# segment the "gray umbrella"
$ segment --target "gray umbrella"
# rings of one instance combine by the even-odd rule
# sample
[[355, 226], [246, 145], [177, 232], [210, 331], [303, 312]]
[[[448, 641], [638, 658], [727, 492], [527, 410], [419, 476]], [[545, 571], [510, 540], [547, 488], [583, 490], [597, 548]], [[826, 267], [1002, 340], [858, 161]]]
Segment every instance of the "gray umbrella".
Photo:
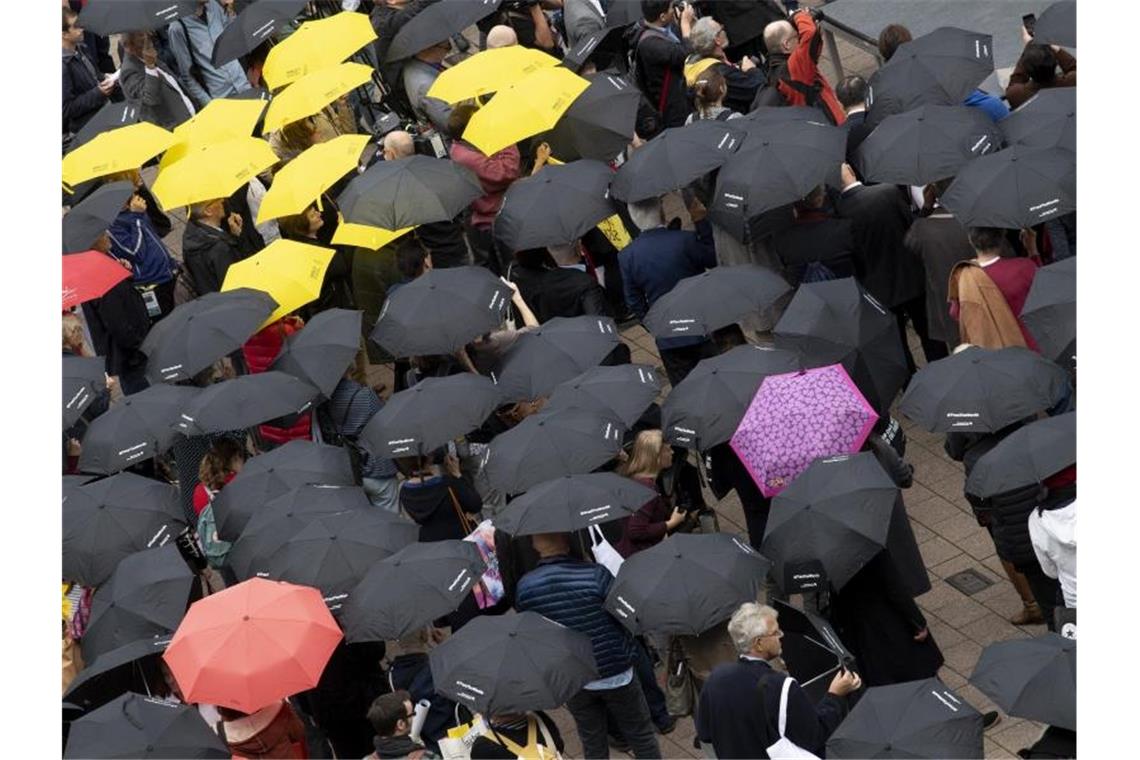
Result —
[[283, 372], [269, 371], [261, 373], [241, 376], [214, 384], [204, 389], [184, 406], [174, 426], [175, 430], [188, 436], [227, 431], [250, 427], [288, 416], [302, 414], [311, 408], [319, 393], [316, 388]]
[[226, 63], [236, 60], [252, 51], [267, 40], [288, 28], [289, 24], [307, 5], [307, 0], [259, 0], [248, 4], [230, 21], [214, 43], [210, 61], [213, 66], [219, 67]]
[[995, 642], [984, 649], [969, 679], [971, 683], [988, 696], [1009, 715], [1076, 731], [1076, 641], [1051, 632], [1035, 638]]
[[116, 0], [112, 2], [98, 2], [88, 3], [79, 15], [78, 24], [84, 29], [103, 36], [133, 31], [147, 31], [165, 28], [171, 23], [183, 17], [198, 14], [202, 4], [197, 0]]
[[626, 427], [632, 427], [654, 400], [660, 391], [661, 383], [654, 368], [648, 365], [626, 364], [622, 365], [594, 367], [576, 377], [559, 384], [554, 390], [543, 408], [545, 412], [574, 407], [594, 411], [620, 420]]
[[614, 197], [629, 203], [656, 197], [685, 186], [725, 164], [741, 146], [745, 131], [742, 126], [714, 120], [699, 120], [685, 126], [668, 128], [641, 146], [622, 166], [613, 178], [612, 189]]
[[330, 398], [346, 370], [361, 348], [361, 337], [362, 311], [335, 308], [320, 312], [306, 323], [304, 329], [287, 337], [281, 352], [270, 366], [270, 370], [277, 370], [298, 378], [319, 389], [325, 398]]
[[125, 102], [107, 102], [95, 113], [79, 131], [68, 146], [68, 153], [93, 139], [100, 134], [121, 127], [137, 123], [141, 120], [139, 103]]
[[1075, 368], [1077, 331], [1076, 326], [1076, 258], [1072, 257], [1038, 269], [1019, 317], [1036, 340], [1043, 354], [1067, 368]]
[[1041, 90], [998, 123], [1007, 143], [1028, 148], [1063, 148], [1076, 153], [1076, 87], [1054, 87]]
[[1016, 430], [977, 460], [967, 479], [965, 491], [982, 499], [1036, 483], [1040, 483], [1047, 478], [1076, 463], [1077, 456], [1076, 443], [1076, 412], [1072, 412], [1032, 422]]
[[1029, 228], [1076, 210], [1076, 154], [1063, 150], [1015, 146], [975, 159], [963, 167], [940, 200], [963, 226], [982, 226], [1012, 229]]
[[862, 176], [870, 182], [924, 186], [942, 179], [952, 177], [970, 160], [1000, 149], [1002, 145], [1002, 132], [981, 109], [964, 106], [924, 105], [907, 112], [886, 117], [858, 147], [857, 166]]
[[161, 384], [156, 384], [127, 397], [91, 422], [84, 437], [78, 468], [87, 473], [112, 474], [151, 458], [169, 449], [173, 445], [178, 433], [171, 427], [176, 423], [183, 408], [200, 392], [199, 388]]
[[100, 655], [93, 661], [87, 661], [85, 666], [71, 683], [63, 696], [64, 701], [72, 703], [88, 711], [99, 707], [118, 696], [129, 691], [144, 692], [158, 686], [160, 676], [159, 659], [170, 643], [172, 635], [140, 639]]
[[[63, 758], [229, 758], [233, 755], [226, 744], [206, 721], [196, 707], [133, 693], [127, 693], [78, 719], [72, 724]], [[97, 6], [107, 7], [107, 3], [92, 3]]]
[[1076, 0], [1062, 0], [1051, 5], [1036, 19], [1033, 32], [1033, 43], [1046, 45], [1053, 44], [1076, 48], [1077, 43], [1076, 16]]
[[548, 395], [559, 384], [575, 377], [590, 368], [597, 366], [620, 342], [616, 324], [609, 317], [582, 316], [569, 318], [556, 317], [520, 336], [505, 354], [491, 375], [500, 387], [505, 401], [529, 400]]
[[450, 160], [416, 155], [410, 157], [377, 162], [363, 173], [353, 178], [336, 199], [345, 221], [395, 230], [427, 223], [451, 220], [482, 194], [481, 186], [472, 171]]
[[424, 7], [402, 25], [392, 39], [384, 62], [389, 63], [406, 59], [433, 45], [444, 41], [468, 28], [497, 10], [501, 0], [439, 0]]
[[122, 211], [135, 190], [134, 186], [131, 182], [122, 181], [103, 185], [70, 209], [63, 219], [63, 254], [89, 250]]
[[643, 321], [647, 329], [657, 338], [706, 336], [718, 329], [740, 321], [749, 315], [766, 310], [793, 288], [769, 268], [751, 264], [733, 266], [719, 266], [696, 275], [684, 278], [651, 306]]
[[64, 430], [75, 424], [87, 408], [101, 393], [106, 391], [106, 378], [105, 374], [106, 360], [102, 357], [63, 356], [62, 365], [62, 418]]
[[555, 126], [544, 138], [550, 146], [552, 155], [563, 161], [573, 161], [577, 159], [592, 159], [608, 161], [623, 151], [633, 138], [638, 107], [641, 95], [636, 86], [621, 76], [608, 72], [600, 72], [586, 77], [591, 82], [563, 114]]
[[494, 527], [512, 535], [531, 535], [539, 533], [570, 532], [586, 529], [592, 525], [628, 517], [656, 496], [654, 490], [632, 479], [612, 473], [593, 473], [582, 475], [565, 475], [536, 485], [511, 501], [509, 505], [494, 517]]
[[618, 207], [610, 198], [609, 185], [614, 172], [602, 161], [584, 159], [560, 165], [547, 165], [532, 176], [515, 181], [505, 193], [501, 208], [493, 223], [494, 238], [502, 250], [513, 251], [567, 244], [577, 240], [600, 222], [617, 213]]

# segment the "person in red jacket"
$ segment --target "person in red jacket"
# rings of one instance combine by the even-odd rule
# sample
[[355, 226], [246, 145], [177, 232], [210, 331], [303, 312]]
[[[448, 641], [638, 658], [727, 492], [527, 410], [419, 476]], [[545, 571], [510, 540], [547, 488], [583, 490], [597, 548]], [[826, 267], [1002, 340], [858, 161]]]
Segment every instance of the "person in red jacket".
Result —
[[818, 106], [824, 109], [834, 124], [841, 125], [846, 121], [845, 110], [837, 98], [831, 85], [817, 67], [822, 48], [822, 38], [810, 9], [800, 9], [793, 14], [790, 21], [776, 21], [769, 24], [764, 31], [765, 45], [769, 52], [769, 82], [771, 86], [774, 74], [777, 79], [776, 86], [785, 103], [792, 106]]
[[622, 474], [654, 490], [656, 495], [629, 517], [625, 525], [623, 535], [615, 548], [625, 558], [657, 544], [685, 521], [687, 514], [677, 508], [670, 509], [670, 503], [658, 491], [656, 480], [659, 474], [672, 465], [672, 448], [664, 443], [662, 431], [655, 429], [642, 431], [635, 440], [630, 458], [622, 469]]
[[[288, 315], [263, 328], [252, 336], [242, 347], [243, 357], [250, 373], [258, 373], [266, 371], [282, 350], [286, 338], [300, 330], [304, 325], [303, 319], [295, 315]], [[293, 440], [311, 440], [311, 411], [297, 417], [293, 424], [285, 428], [268, 425], [259, 425], [259, 432], [263, 441], [271, 447], [276, 447]]]

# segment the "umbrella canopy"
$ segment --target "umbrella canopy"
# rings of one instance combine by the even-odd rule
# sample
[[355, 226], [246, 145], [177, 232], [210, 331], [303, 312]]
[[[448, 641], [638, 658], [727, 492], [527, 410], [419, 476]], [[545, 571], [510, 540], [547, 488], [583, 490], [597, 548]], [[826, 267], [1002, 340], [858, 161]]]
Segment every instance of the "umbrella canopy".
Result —
[[68, 153], [90, 141], [98, 135], [116, 128], [138, 123], [140, 119], [140, 109], [138, 103], [108, 101], [90, 118], [73, 138], [68, 147]]
[[592, 473], [583, 475], [566, 475], [536, 485], [511, 501], [509, 505], [494, 518], [495, 528], [515, 536], [583, 530], [592, 525], [628, 517], [656, 496], [655, 491], [634, 480], [612, 473]]
[[965, 491], [983, 499], [1032, 484], [1042, 482], [1047, 478], [1076, 463], [1077, 456], [1076, 445], [1076, 412], [1071, 412], [1032, 422], [1016, 430], [977, 460], [966, 481]]
[[362, 174], [352, 179], [337, 198], [337, 204], [345, 220], [351, 223], [370, 225], [388, 230], [397, 230], [422, 224], [452, 219], [483, 193], [481, 187], [472, 171], [450, 160], [416, 155], [410, 157], [376, 163]]
[[1076, 153], [1076, 89], [1071, 87], [1055, 87], [1041, 90], [999, 122], [1001, 130], [1007, 143], [1028, 148], [1062, 148]]
[[350, 593], [342, 609], [340, 618], [347, 642], [398, 640], [428, 625], [431, 621], [455, 611], [475, 586], [487, 567], [478, 548], [473, 542], [458, 540], [445, 540], [428, 543], [412, 543], [391, 556], [376, 562]]
[[77, 21], [82, 28], [102, 36], [133, 31], [149, 31], [163, 28], [180, 18], [197, 14], [201, 4], [196, 0], [96, 0], [85, 4]]
[[519, 79], [497, 92], [490, 102], [473, 114], [463, 134], [463, 139], [489, 156], [528, 137], [551, 130], [574, 101], [589, 85], [588, 81], [563, 67], [544, 67]]
[[846, 648], [827, 619], [774, 598], [771, 602], [778, 613], [779, 628], [784, 634], [780, 641], [782, 650], [780, 655], [787, 665], [789, 674], [795, 678], [814, 703], [818, 703], [827, 692], [828, 686], [836, 671], [843, 667], [850, 669], [854, 668], [855, 658]]
[[779, 299], [791, 291], [791, 286], [769, 268], [751, 264], [733, 266], [720, 266], [681, 280], [669, 292], [662, 296], [651, 306], [644, 320], [645, 325], [656, 339], [708, 335], [718, 329], [737, 322], [749, 315], [769, 308]]
[[146, 121], [135, 123], [102, 132], [80, 147], [70, 152], [62, 160], [62, 178], [66, 189], [90, 179], [139, 168], [146, 162], [171, 146], [177, 140], [172, 133]]
[[609, 185], [613, 173], [605, 162], [590, 160], [580, 160], [566, 164], [545, 166], [532, 176], [515, 181], [506, 191], [501, 208], [493, 223], [494, 238], [502, 250], [516, 251], [575, 242], [600, 222], [617, 213], [618, 209], [609, 194]]
[[1076, 258], [1072, 257], [1038, 269], [1019, 317], [1036, 340], [1043, 354], [1067, 368], [1075, 366], [1076, 350]]
[[65, 254], [89, 250], [122, 211], [135, 191], [133, 183], [124, 181], [105, 184], [99, 187], [82, 201], [71, 208], [63, 218], [63, 250]]
[[406, 59], [427, 48], [449, 39], [497, 10], [501, 0], [479, 0], [475, 3], [468, 0], [441, 0], [423, 8], [401, 27], [391, 41], [384, 62], [388, 63]]
[[407, 227], [397, 230], [390, 230], [363, 224], [354, 224], [343, 221], [342, 217], [331, 240], [332, 244], [353, 246], [375, 251], [387, 245], [413, 229], [413, 227]]
[[367, 16], [359, 13], [346, 11], [324, 18], [304, 22], [297, 30], [271, 49], [264, 63], [262, 74], [268, 86], [274, 90], [302, 79], [312, 73], [333, 68], [364, 46], [376, 39], [376, 34]]
[[196, 591], [196, 577], [182, 556], [178, 545], [168, 544], [155, 550], [142, 552], [125, 557], [118, 565], [106, 584], [98, 588], [93, 597], [89, 622], [82, 638], [83, 655], [86, 661], [94, 661], [98, 656], [140, 639], [149, 639], [157, 635], [172, 634], [184, 616]]
[[815, 460], [783, 491], [774, 499], [760, 550], [776, 564], [776, 580], [786, 592], [795, 586], [791, 581], [792, 575], [809, 564], [821, 564], [831, 585], [840, 590], [869, 561], [886, 547], [892, 512], [898, 497], [898, 488], [870, 451], [849, 456], [829, 456]]
[[131, 276], [131, 271], [117, 262], [111, 255], [92, 250], [80, 253], [69, 254], [62, 257], [62, 310], [66, 311], [82, 303], [100, 298], [122, 281]]
[[425, 95], [452, 104], [496, 92], [541, 69], [556, 66], [559, 60], [536, 49], [513, 45], [507, 47], [487, 49], [478, 53], [443, 71], [430, 87]]
[[520, 337], [503, 357], [492, 376], [501, 388], [505, 401], [533, 399], [549, 394], [558, 384], [575, 377], [590, 368], [597, 366], [614, 348], [620, 340], [615, 323], [608, 317], [581, 316], [570, 318], [556, 317]]
[[932, 760], [943, 758], [983, 758], [983, 718], [981, 713], [955, 694], [937, 678], [926, 679], [869, 688], [827, 741], [827, 756], [837, 758], [928, 758]]
[[1060, 367], [1027, 348], [1015, 347], [992, 349], [973, 346], [951, 356], [931, 363], [916, 372], [899, 404], [899, 410], [928, 432], [994, 432], [1056, 404], [1065, 390], [1066, 374]]
[[1027, 148], [1017, 145], [977, 159], [964, 166], [940, 200], [963, 226], [984, 226], [1014, 229], [1029, 228], [1076, 210], [1076, 154], [1061, 150]]
[[167, 450], [174, 444], [177, 434], [172, 427], [178, 419], [181, 411], [199, 392], [198, 388], [163, 384], [157, 384], [128, 396], [91, 422], [84, 437], [78, 468], [85, 473], [112, 474], [151, 458]]
[[777, 346], [800, 349], [808, 366], [818, 366], [840, 362], [879, 414], [885, 414], [910, 375], [896, 318], [852, 277], [835, 280], [801, 284], [774, 330]]
[[93, 400], [106, 390], [105, 359], [100, 357], [64, 356], [62, 363], [62, 388], [63, 396], [62, 406], [63, 428], [66, 429], [74, 425]]
[[[266, 112], [263, 129], [267, 133], [275, 131], [289, 124], [315, 114], [341, 97], [371, 80], [373, 68], [363, 64], [348, 62], [313, 71], [299, 78], [274, 97]], [[355, 12], [349, 15], [360, 17]]]
[[[232, 754], [226, 744], [205, 721], [195, 706], [171, 702], [134, 693], [126, 693], [72, 723], [63, 758], [230, 758]], [[106, 7], [115, 3], [102, 2], [90, 5]]]
[[[153, 193], [166, 211], [209, 200], [228, 197], [259, 174], [280, 161], [266, 140], [247, 136], [233, 138], [207, 146], [197, 151], [192, 150], [184, 157], [160, 170], [152, 188]], [[243, 105], [259, 106], [258, 101], [244, 101]]]
[[607, 595], [605, 607], [619, 621], [634, 634], [653, 633], [697, 636], [716, 625], [724, 623], [742, 603], [756, 600], [763, 586], [770, 563], [745, 542], [729, 534], [674, 534], [654, 546], [637, 553], [624, 562]]
[[507, 616], [478, 616], [428, 654], [432, 677], [437, 692], [476, 712], [488, 715], [554, 708], [563, 704], [586, 684], [598, 677], [590, 638], [585, 634], [558, 624], [536, 613], [527, 611]]
[[1036, 20], [1033, 31], [1033, 43], [1045, 45], [1052, 44], [1075, 48], [1077, 44], [1076, 21], [1076, 0], [1061, 0], [1049, 6]]
[[731, 438], [765, 377], [797, 371], [802, 368], [800, 358], [796, 352], [765, 346], [742, 345], [734, 348], [724, 354], [702, 360], [667, 396], [662, 406], [662, 427], [666, 440], [671, 444], [704, 451]]
[[443, 269], [433, 269], [400, 288], [385, 301], [378, 319], [369, 338], [397, 357], [453, 353], [475, 338], [498, 328], [503, 322], [511, 295], [510, 287], [483, 267], [465, 266]]
[[635, 86], [625, 79], [612, 73], [599, 73], [586, 77], [590, 84], [573, 102], [544, 139], [549, 145], [554, 156], [564, 161], [573, 161], [579, 159], [592, 159], [608, 161], [623, 151], [633, 138], [640, 93]]
[[121, 473], [111, 477], [65, 489], [63, 496], [63, 578], [86, 586], [97, 587], [110, 578], [120, 560], [136, 552], [162, 546], [171, 541], [185, 526], [177, 487], [130, 473]]
[[699, 120], [685, 126], [669, 128], [645, 143], [623, 164], [613, 179], [612, 190], [615, 197], [627, 203], [658, 197], [668, 192], [688, 185], [697, 179], [722, 166], [741, 147], [745, 134], [745, 128], [730, 123], [713, 120]]
[[258, 289], [268, 294], [279, 305], [258, 328], [261, 329], [317, 299], [320, 294], [326, 271], [335, 253], [333, 249], [278, 238], [254, 255], [233, 263], [227, 268], [221, 292], [245, 289]]
[[281, 352], [271, 365], [269, 369], [285, 372], [319, 389], [325, 398], [330, 398], [339, 382], [360, 349], [363, 311], [332, 308], [321, 312], [308, 321], [303, 329], [287, 337]]
[[290, 161], [274, 175], [272, 185], [262, 200], [257, 219], [258, 223], [285, 216], [300, 214], [345, 175], [357, 168], [363, 151], [369, 140], [369, 135], [350, 134], [337, 136], [331, 140], [313, 145]]
[[659, 394], [662, 383], [651, 365], [627, 364], [623, 365], [594, 367], [576, 377], [559, 384], [554, 390], [543, 408], [548, 411], [566, 408], [577, 408], [594, 411], [617, 419], [627, 428], [632, 427]]
[[469, 372], [441, 378], [425, 378], [412, 387], [393, 394], [381, 410], [370, 419], [359, 435], [360, 443], [377, 458], [392, 458], [431, 454], [436, 448], [479, 427], [501, 404], [501, 394], [497, 386], [488, 378]]
[[[258, 0], [247, 5], [236, 17], [232, 19], [215, 41], [210, 61], [213, 66], [217, 67], [246, 55], [287, 26], [307, 6], [307, 0]], [[268, 68], [268, 58], [263, 68]]]
[[149, 331], [140, 348], [148, 357], [146, 377], [151, 383], [172, 382], [189, 379], [221, 358], [237, 350], [255, 333], [277, 306], [272, 297], [260, 290], [243, 289], [220, 293], [209, 293], [176, 307]]
[[870, 182], [923, 186], [954, 175], [970, 160], [997, 150], [1002, 146], [1002, 132], [981, 109], [964, 106], [924, 105], [910, 111], [886, 117], [858, 147], [857, 165], [862, 176]]
[[513, 428], [495, 437], [488, 446], [483, 456], [482, 465], [493, 488], [504, 493], [513, 494], [525, 491], [538, 484], [561, 476], [587, 473], [613, 458], [620, 451], [624, 429], [618, 422], [593, 412], [577, 409], [563, 409], [550, 412], [542, 412], [529, 416]]
[[282, 417], [303, 413], [309, 409], [320, 391], [303, 381], [279, 371], [268, 371], [261, 373], [241, 376], [214, 384], [203, 390], [184, 407], [173, 428], [188, 436], [227, 431], [255, 426]]
[[611, 0], [606, 13], [606, 26], [614, 26], [618, 25], [625, 26], [635, 23], [643, 18], [641, 7], [639, 0]]
[[87, 664], [71, 683], [63, 696], [63, 700], [75, 704], [88, 712], [127, 692], [148, 692], [160, 683], [159, 659], [170, 642], [172, 634], [138, 640], [102, 654]]
[[[771, 497], [781, 492], [818, 458], [858, 452], [879, 417], [840, 364], [825, 367], [765, 377], [729, 443], [764, 495]], [[777, 523], [772, 517], [767, 528], [770, 534]], [[765, 554], [775, 560], [776, 556], [765, 550]]]
[[175, 128], [173, 133], [177, 141], [164, 152], [159, 163], [160, 172], [169, 166], [197, 152], [214, 145], [241, 138], [249, 139], [266, 107], [266, 103], [259, 100], [243, 99], [233, 96], [228, 98], [219, 98], [212, 100], [192, 117]]
[[187, 702], [205, 702], [251, 713], [275, 701], [316, 686], [327, 661], [343, 636], [316, 589], [256, 578], [240, 583], [193, 603], [163, 657], [174, 676]]
[[614, 64], [621, 65], [625, 42], [624, 35], [628, 24], [614, 22], [610, 20], [620, 13], [617, 9], [619, 5], [624, 5], [637, 17], [628, 23], [641, 19], [640, 0], [628, 5], [622, 0], [612, 0], [607, 14], [604, 27], [580, 37], [578, 43], [565, 52], [562, 64], [573, 71], [580, 72], [587, 62], [592, 60], [599, 69], [615, 70]]
[[1035, 638], [995, 642], [983, 650], [969, 681], [994, 701], [1002, 710], [1011, 715], [1074, 731], [1076, 726], [1076, 641], [1052, 632]]
[[240, 473], [218, 493], [212, 503], [219, 537], [226, 541], [235, 541], [241, 534], [251, 517], [264, 505], [302, 485], [317, 484], [348, 486], [355, 484], [349, 454], [344, 448], [300, 440], [295, 440], [246, 461]]

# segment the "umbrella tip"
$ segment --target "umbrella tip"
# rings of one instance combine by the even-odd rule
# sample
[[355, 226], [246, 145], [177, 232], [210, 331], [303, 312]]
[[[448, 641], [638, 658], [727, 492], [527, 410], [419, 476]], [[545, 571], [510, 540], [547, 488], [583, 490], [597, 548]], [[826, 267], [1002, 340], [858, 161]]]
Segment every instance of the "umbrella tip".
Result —
[[243, 615], [242, 620], [245, 621], [249, 621], [250, 619], [249, 615]]

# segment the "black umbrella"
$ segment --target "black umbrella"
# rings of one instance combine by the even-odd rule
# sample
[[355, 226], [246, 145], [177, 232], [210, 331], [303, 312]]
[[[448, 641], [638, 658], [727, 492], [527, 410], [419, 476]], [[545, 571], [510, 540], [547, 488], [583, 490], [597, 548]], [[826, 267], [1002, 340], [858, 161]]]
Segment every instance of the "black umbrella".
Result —
[[867, 123], [876, 125], [889, 115], [906, 112], [923, 105], [959, 105], [994, 69], [992, 36], [951, 27], [941, 27], [927, 34], [900, 45], [890, 60], [874, 73], [868, 82], [867, 97]]
[[340, 614], [340, 621], [348, 642], [397, 640], [456, 610], [479, 581], [487, 567], [478, 548], [473, 542], [459, 540], [446, 540], [430, 543], [414, 543], [375, 564], [349, 594]]
[[246, 6], [225, 28], [215, 41], [210, 61], [215, 68], [247, 54], [288, 26], [290, 21], [305, 8], [309, 0], [258, 0]]
[[1043, 481], [1047, 478], [1076, 463], [1076, 412], [1071, 412], [1031, 422], [1013, 432], [978, 459], [966, 481], [965, 491], [982, 499]]
[[171, 382], [189, 379], [221, 358], [239, 349], [262, 326], [279, 304], [266, 293], [246, 287], [229, 291], [208, 293], [176, 307], [150, 329], [142, 343], [141, 350], [148, 357], [146, 375], [150, 383]]
[[141, 120], [139, 103], [126, 102], [109, 102], [102, 106], [87, 122], [74, 137], [68, 147], [68, 153], [87, 143], [103, 132], [137, 123]]
[[1043, 355], [1051, 358], [1062, 366], [1068, 368], [1074, 367], [1076, 358], [1076, 258], [1072, 257], [1038, 269], [1019, 317], [1036, 340]]
[[769, 308], [779, 299], [792, 290], [791, 286], [769, 268], [751, 264], [733, 266], [719, 266], [699, 274], [682, 279], [673, 288], [654, 303], [643, 320], [646, 327], [656, 338], [668, 338], [709, 335], [715, 330], [740, 321], [749, 315]]
[[1076, 153], [1076, 89], [1072, 87], [1054, 87], [1041, 90], [998, 123], [1008, 144], [1029, 148], [1063, 148]]
[[92, 710], [129, 691], [148, 692], [162, 683], [159, 659], [168, 646], [172, 637], [167, 635], [137, 640], [102, 654], [87, 664], [71, 683], [63, 696], [64, 701], [71, 702], [86, 711]]
[[592, 159], [608, 161], [623, 151], [633, 138], [638, 107], [641, 95], [635, 85], [615, 73], [602, 72], [586, 77], [591, 82], [563, 114], [553, 129], [542, 138], [550, 146], [552, 155], [563, 161], [573, 161], [577, 159]]
[[379, 162], [351, 180], [337, 198], [337, 203], [345, 221], [395, 230], [426, 223], [451, 220], [483, 193], [481, 187], [472, 171], [450, 160], [417, 155], [411, 157]]
[[102, 36], [133, 31], [149, 31], [163, 28], [180, 18], [197, 14], [202, 4], [196, 0], [97, 0], [87, 4], [80, 13], [78, 23], [83, 29]]
[[386, 63], [404, 60], [433, 45], [447, 40], [495, 12], [502, 0], [438, 0], [419, 11], [401, 27], [392, 39], [385, 58]]
[[858, 169], [866, 180], [877, 183], [902, 184], [923, 186], [955, 175], [962, 166], [972, 159], [1000, 149], [1002, 145], [1002, 132], [981, 109], [964, 106], [924, 105], [910, 111], [886, 117], [859, 146], [857, 158]]
[[442, 269], [433, 269], [400, 288], [385, 301], [370, 338], [386, 350], [398, 357], [453, 353], [475, 338], [498, 328], [503, 321], [511, 296], [510, 288], [486, 269], [474, 265]]
[[634, 634], [653, 633], [697, 636], [715, 625], [723, 624], [742, 603], [756, 600], [763, 586], [770, 564], [749, 545], [738, 537], [722, 533], [710, 534], [676, 534], [626, 559], [608, 593], [604, 608]]
[[393, 458], [429, 454], [440, 446], [479, 427], [501, 404], [501, 391], [490, 379], [468, 372], [442, 378], [425, 378], [412, 387], [392, 395], [382, 409], [370, 419], [359, 435], [360, 443], [376, 457]]
[[[562, 65], [578, 74], [587, 62], [593, 60], [598, 69], [611, 69], [606, 73], [616, 73], [619, 69], [624, 71], [625, 63], [622, 57], [625, 46], [624, 34], [628, 24], [608, 22], [606, 26], [581, 38], [575, 46], [567, 50], [562, 60]], [[614, 14], [612, 8], [618, 4], [620, 0], [612, 0], [610, 15]]]
[[593, 473], [582, 475], [566, 475], [536, 485], [514, 500], [494, 518], [495, 528], [515, 536], [583, 530], [592, 525], [624, 518], [632, 514], [656, 496], [656, 492], [636, 481], [613, 473]]
[[563, 704], [586, 684], [598, 677], [590, 639], [587, 635], [556, 623], [534, 612], [527, 611], [514, 615], [477, 617], [428, 654], [432, 678], [437, 692], [476, 712], [489, 715], [555, 708]]
[[[229, 758], [233, 755], [226, 744], [205, 721], [195, 706], [128, 693], [104, 705], [72, 723], [63, 758]], [[91, 4], [104, 7], [114, 3]]]
[[564, 409], [531, 415], [513, 428], [495, 437], [487, 447], [481, 462], [492, 487], [501, 492], [513, 494], [525, 491], [542, 482], [563, 476], [588, 473], [611, 459], [620, 451], [624, 429], [619, 422], [593, 412], [577, 409]]
[[760, 550], [776, 564], [776, 580], [785, 591], [800, 585], [792, 580], [804, 568], [821, 565], [827, 580], [837, 590], [841, 589], [865, 564], [886, 547], [892, 512], [898, 495], [898, 488], [870, 451], [856, 454], [818, 459], [774, 499]]
[[1062, 0], [1051, 5], [1036, 19], [1033, 31], [1033, 43], [1045, 45], [1053, 44], [1076, 48], [1077, 43], [1076, 22], [1076, 0]]
[[199, 388], [159, 384], [123, 398], [120, 402], [91, 422], [84, 437], [79, 462], [79, 469], [89, 473], [111, 474], [156, 456], [172, 446], [178, 434], [172, 427], [178, 419], [183, 408], [200, 392]]
[[106, 391], [106, 360], [102, 357], [63, 356], [62, 365], [62, 419], [64, 430], [75, 424], [90, 404], [102, 393]]
[[606, 10], [606, 26], [627, 26], [644, 19], [640, 0], [611, 0]]
[[69, 210], [63, 218], [63, 253], [71, 253], [89, 250], [99, 237], [105, 232], [120, 213], [135, 191], [134, 185], [130, 182], [122, 181], [106, 184], [101, 186]]
[[515, 181], [506, 192], [501, 208], [493, 223], [494, 239], [503, 250], [516, 251], [570, 243], [579, 239], [600, 222], [617, 213], [618, 208], [609, 195], [609, 184], [614, 172], [602, 161], [585, 159], [561, 165], [547, 165], [530, 177]]
[[1065, 373], [1060, 367], [1027, 348], [1015, 347], [992, 349], [973, 346], [946, 358], [932, 362], [914, 375], [898, 406], [901, 412], [928, 432], [994, 432], [1052, 406], [1059, 401], [1067, 380]]
[[624, 426], [631, 428], [660, 393], [661, 384], [654, 368], [648, 365], [626, 364], [622, 365], [593, 367], [580, 375], [557, 385], [543, 409], [549, 411], [565, 408], [577, 408], [594, 411], [621, 421]]
[[200, 594], [196, 578], [176, 545], [168, 544], [156, 550], [137, 553], [124, 558], [118, 565], [108, 581], [96, 591], [92, 600], [90, 620], [82, 638], [83, 655], [86, 661], [93, 661], [101, 655], [140, 639], [149, 639], [157, 635], [173, 634], [195, 596]]
[[609, 317], [582, 316], [570, 318], [557, 317], [522, 335], [504, 355], [491, 377], [500, 385], [505, 402], [532, 399], [547, 395], [560, 383], [573, 378], [604, 360], [620, 341], [616, 325]]
[[306, 323], [303, 329], [286, 338], [284, 347], [270, 368], [296, 377], [319, 389], [324, 397], [329, 398], [361, 347], [361, 337], [362, 311], [335, 308], [320, 312]]
[[841, 363], [863, 394], [881, 415], [887, 411], [910, 375], [895, 315], [877, 302], [853, 277], [835, 280], [801, 284], [774, 330], [778, 347], [799, 348], [808, 367]]
[[268, 371], [261, 373], [241, 376], [214, 384], [204, 389], [184, 406], [174, 428], [187, 436], [226, 431], [250, 427], [291, 415], [301, 414], [309, 409], [320, 392], [308, 383], [279, 371]]
[[1014, 229], [1029, 228], [1076, 210], [1076, 168], [1075, 153], [1062, 150], [1029, 148], [1014, 146], [972, 161], [962, 168], [940, 200], [963, 226], [982, 226]]
[[984, 649], [969, 679], [971, 683], [988, 696], [1007, 714], [1074, 731], [1076, 727], [1076, 641], [1052, 632], [1035, 638], [995, 642]]
[[657, 197], [687, 185], [725, 164], [742, 145], [745, 134], [744, 127], [714, 120], [700, 120], [686, 126], [669, 128], [639, 147], [615, 174], [611, 186], [614, 197], [628, 203]]
[[853, 669], [856, 659], [845, 647], [838, 635], [826, 619], [808, 611], [798, 608], [778, 599], [771, 602], [778, 613], [779, 628], [784, 635], [781, 639], [781, 656], [791, 674], [813, 701], [818, 703], [826, 693], [833, 675], [842, 667]]
[[177, 487], [130, 473], [121, 473], [110, 477], [68, 489], [63, 494], [63, 578], [87, 586], [97, 587], [108, 579], [121, 559], [142, 550], [160, 547], [173, 540], [186, 526]]
[[927, 758], [934, 760], [945, 758], [983, 758], [983, 715], [935, 678], [868, 688], [827, 742], [827, 758]]
[[803, 367], [797, 352], [764, 346], [742, 345], [718, 356], [702, 360], [670, 393], [662, 406], [662, 427], [666, 440], [672, 444], [704, 451], [731, 438], [764, 378], [771, 375], [797, 371]]
[[215, 496], [212, 505], [219, 537], [226, 541], [236, 541], [252, 515], [268, 502], [306, 484], [321, 484], [347, 486], [355, 484], [350, 457], [344, 448], [320, 444], [309, 441], [296, 440], [247, 460], [240, 473]]

